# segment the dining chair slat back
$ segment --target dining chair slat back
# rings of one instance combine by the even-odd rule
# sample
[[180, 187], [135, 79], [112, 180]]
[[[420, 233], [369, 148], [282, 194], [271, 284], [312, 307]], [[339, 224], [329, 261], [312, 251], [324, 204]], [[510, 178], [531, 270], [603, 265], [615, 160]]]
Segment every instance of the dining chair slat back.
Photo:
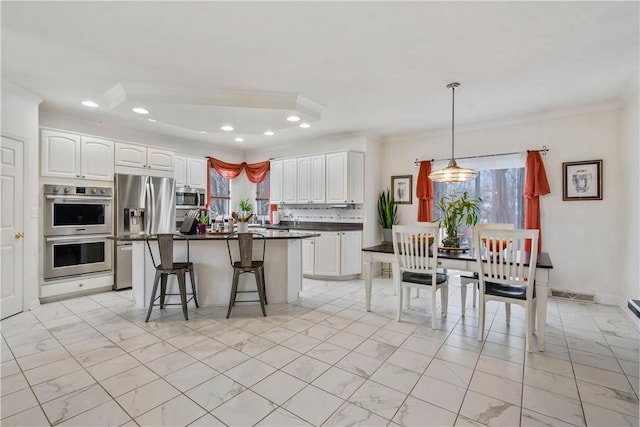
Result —
[[[439, 228], [437, 224], [420, 224], [422, 225], [409, 226], [393, 225], [393, 247], [399, 269], [399, 276], [396, 280], [398, 297], [397, 320], [401, 320], [404, 288], [431, 289], [432, 328], [436, 328], [436, 291], [440, 289], [441, 301], [441, 310], [443, 317], [446, 317], [448, 297], [448, 277], [446, 271], [444, 273], [438, 272], [438, 252], [433, 243], [439, 235]], [[409, 301], [406, 297], [407, 306]]]
[[531, 241], [532, 247], [538, 248], [539, 230], [508, 230], [497, 228], [474, 228], [473, 235], [474, 246], [476, 250], [476, 259], [479, 276], [480, 300], [478, 340], [482, 341], [484, 337], [484, 320], [486, 313], [486, 302], [492, 300], [503, 302], [507, 304], [507, 320], [510, 315], [509, 304], [518, 304], [526, 310], [527, 324], [526, 350], [530, 352], [535, 316], [535, 279], [537, 256], [536, 250], [530, 253], [525, 250], [526, 241]]

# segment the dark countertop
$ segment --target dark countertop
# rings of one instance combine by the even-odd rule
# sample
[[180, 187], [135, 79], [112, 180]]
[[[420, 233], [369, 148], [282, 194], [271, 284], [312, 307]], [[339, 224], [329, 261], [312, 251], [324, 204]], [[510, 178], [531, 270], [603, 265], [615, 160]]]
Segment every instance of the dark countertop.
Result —
[[[254, 233], [264, 235], [267, 240], [299, 239], [310, 238], [319, 235], [312, 232], [293, 231], [289, 232], [285, 230], [253, 230]], [[225, 240], [230, 233], [221, 232], [219, 233], [208, 233], [204, 235], [184, 235], [189, 241], [204, 241]], [[147, 235], [145, 234], [130, 234], [126, 235], [108, 236], [108, 239], [120, 241], [126, 241], [130, 242], [137, 241], [146, 241]]]
[[271, 225], [269, 224], [264, 226], [265, 229], [284, 230], [302, 230], [325, 231], [359, 231], [363, 230], [363, 223], [352, 223], [330, 222], [301, 222], [296, 226], [293, 221], [282, 221], [277, 225]]

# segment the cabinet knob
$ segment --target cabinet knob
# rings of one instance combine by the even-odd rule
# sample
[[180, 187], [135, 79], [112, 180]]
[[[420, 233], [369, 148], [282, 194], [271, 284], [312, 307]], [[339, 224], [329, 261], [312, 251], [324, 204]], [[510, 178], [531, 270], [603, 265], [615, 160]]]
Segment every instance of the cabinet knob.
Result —
[[19, 239], [24, 237], [24, 234], [21, 232], [17, 232], [14, 237], [16, 238], [14, 239]]

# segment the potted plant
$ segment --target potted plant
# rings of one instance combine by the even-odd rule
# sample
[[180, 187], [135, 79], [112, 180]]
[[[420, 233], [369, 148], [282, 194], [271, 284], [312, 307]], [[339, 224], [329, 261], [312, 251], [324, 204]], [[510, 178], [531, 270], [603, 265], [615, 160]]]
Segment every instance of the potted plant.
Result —
[[239, 207], [240, 215], [233, 211], [232, 215], [233, 219], [238, 223], [237, 233], [244, 233], [248, 232], [248, 222], [253, 216], [253, 208], [251, 204], [248, 199], [239, 201]]
[[479, 204], [483, 201], [478, 198], [470, 198], [468, 192], [459, 193], [446, 194], [441, 197], [436, 207], [442, 214], [442, 218], [436, 222], [445, 229], [446, 235], [442, 242], [443, 246], [451, 248], [460, 248], [460, 238], [458, 235], [458, 229], [462, 224], [472, 227], [477, 223], [480, 210]]
[[206, 228], [209, 222], [209, 216], [206, 211], [202, 210], [200, 214], [198, 221], [197, 228], [198, 234], [206, 234]]
[[398, 223], [397, 216], [397, 205], [395, 205], [394, 200], [388, 187], [386, 191], [382, 191], [379, 195], [378, 204], [378, 223], [382, 226], [383, 230], [384, 242], [392, 242], [392, 226]]

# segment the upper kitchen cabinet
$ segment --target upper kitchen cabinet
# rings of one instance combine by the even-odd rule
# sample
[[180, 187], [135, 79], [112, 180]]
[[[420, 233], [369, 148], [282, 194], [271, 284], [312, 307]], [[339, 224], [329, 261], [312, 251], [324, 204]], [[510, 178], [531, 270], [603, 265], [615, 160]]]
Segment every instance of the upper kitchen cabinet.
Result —
[[364, 199], [364, 153], [358, 152], [338, 152], [326, 154], [326, 203], [330, 204], [335, 203], [363, 203]]
[[270, 202], [273, 204], [292, 203], [296, 203], [297, 197], [297, 159], [294, 158], [279, 160], [272, 160], [270, 163]]
[[41, 130], [41, 176], [68, 178], [76, 178], [96, 180], [112, 181], [114, 173], [114, 145], [113, 141], [50, 130]]
[[283, 160], [271, 160], [270, 163], [270, 203], [274, 204], [283, 203]]
[[139, 168], [145, 168], [166, 171], [174, 171], [174, 152], [153, 147], [148, 147], [120, 142], [116, 142], [115, 151], [115, 164], [118, 166], [123, 166]]
[[207, 188], [207, 164], [205, 158], [193, 157], [179, 155], [175, 155], [175, 183], [176, 187]]
[[315, 203], [320, 204], [325, 203], [325, 189], [326, 185], [325, 180], [325, 163], [326, 156], [324, 154], [297, 158], [297, 203]]
[[297, 158], [292, 158], [283, 160], [283, 173], [282, 196], [283, 203], [297, 203], [297, 181], [298, 177], [297, 172]]

